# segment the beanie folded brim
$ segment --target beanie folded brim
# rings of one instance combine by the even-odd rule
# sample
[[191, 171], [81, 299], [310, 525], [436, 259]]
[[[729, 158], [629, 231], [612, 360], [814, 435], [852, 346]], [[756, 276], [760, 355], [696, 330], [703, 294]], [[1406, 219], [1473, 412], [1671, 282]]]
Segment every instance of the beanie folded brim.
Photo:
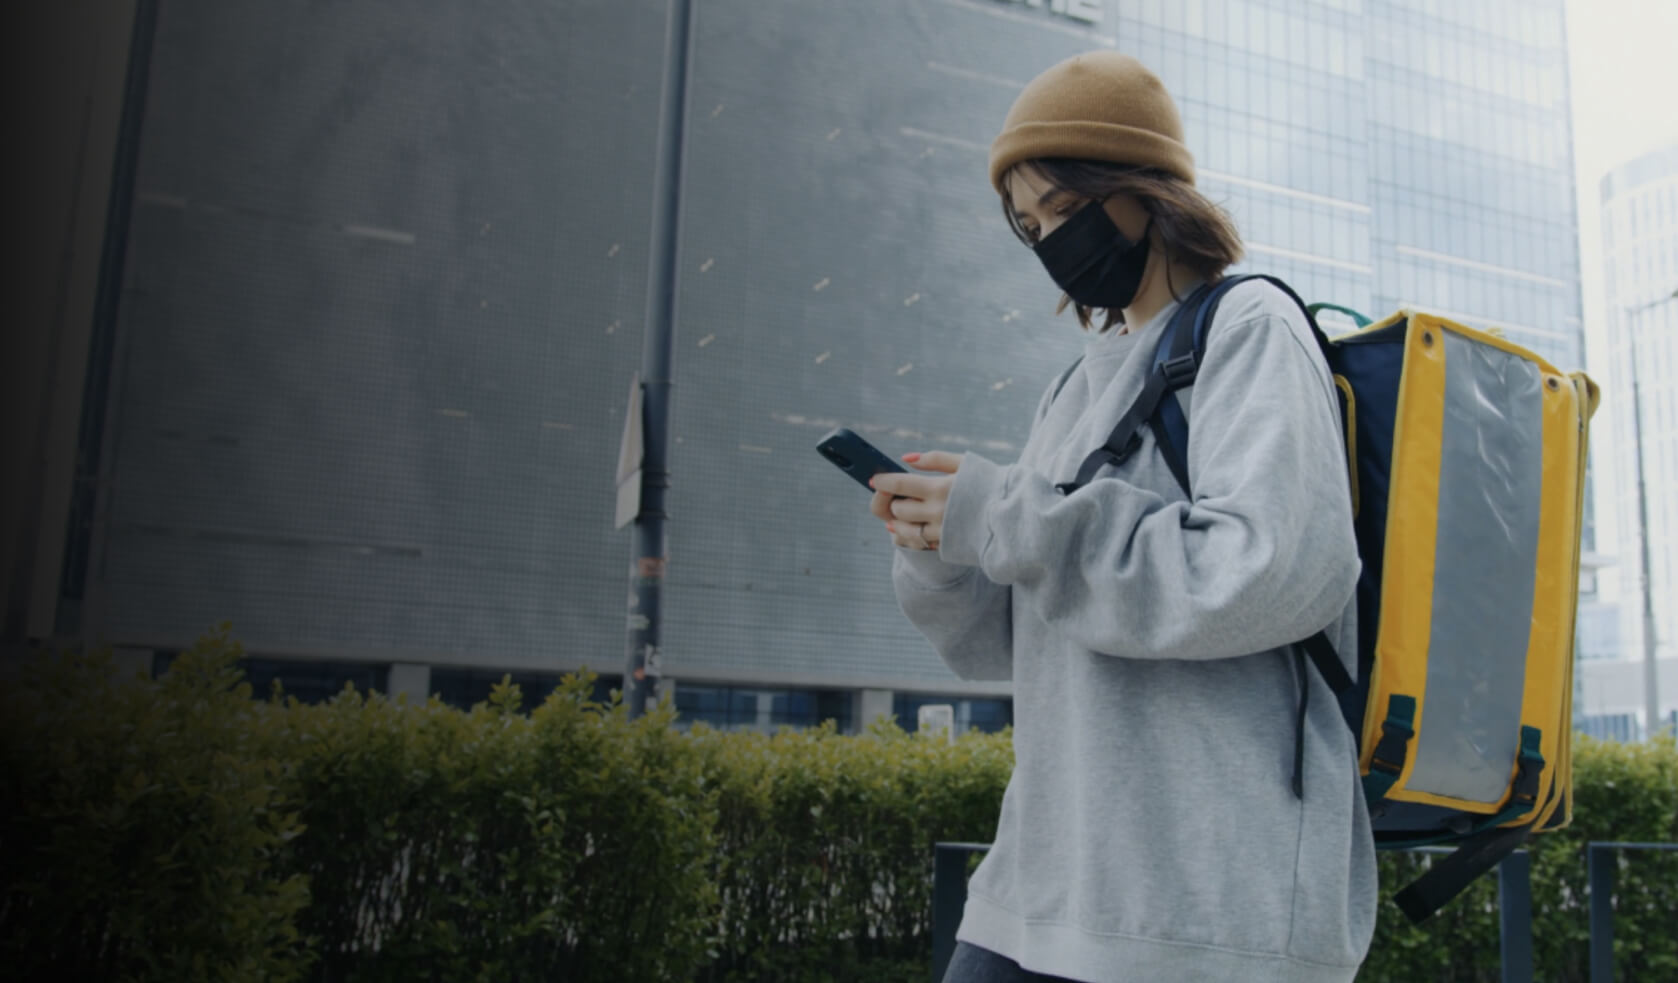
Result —
[[1194, 165], [1192, 154], [1181, 142], [1154, 131], [1128, 125], [1093, 121], [1040, 121], [1019, 123], [1004, 131], [992, 145], [989, 177], [998, 194], [1003, 192], [1002, 179], [1009, 169], [1022, 161], [1047, 158], [1067, 158], [1116, 162], [1160, 169], [1193, 185]]

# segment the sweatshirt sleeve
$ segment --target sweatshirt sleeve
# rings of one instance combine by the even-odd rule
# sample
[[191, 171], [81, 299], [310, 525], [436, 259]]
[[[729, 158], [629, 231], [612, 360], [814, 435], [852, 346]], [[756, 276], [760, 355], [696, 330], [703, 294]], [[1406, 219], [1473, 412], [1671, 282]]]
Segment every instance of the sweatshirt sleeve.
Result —
[[1132, 658], [1215, 659], [1265, 651], [1306, 638], [1341, 615], [1352, 595], [1359, 567], [1352, 524], [1343, 439], [1328, 371], [1303, 325], [1268, 313], [1216, 328], [1195, 384], [1191, 412], [1189, 470], [1193, 502], [1173, 501], [1118, 478], [1101, 476], [1069, 496], [1060, 495], [1047, 476], [967, 454], [952, 488], [944, 526], [943, 556], [950, 562], [975, 564], [990, 581], [1016, 589], [1039, 616], [1091, 651]]
[[969, 680], [1009, 680], [1012, 675], [1012, 628], [1010, 587], [997, 584], [973, 566], [956, 566], [942, 562], [934, 552], [897, 549], [893, 567], [894, 585], [901, 609], [958, 677]]
[[[893, 584], [901, 609], [956, 674], [967, 680], [1009, 680], [1012, 675], [1012, 589], [991, 579], [972, 562], [952, 562], [945, 551], [894, 550]], [[1061, 380], [1057, 377], [1056, 384], [1045, 390], [1034, 417], [1033, 430], [1041, 421]]]

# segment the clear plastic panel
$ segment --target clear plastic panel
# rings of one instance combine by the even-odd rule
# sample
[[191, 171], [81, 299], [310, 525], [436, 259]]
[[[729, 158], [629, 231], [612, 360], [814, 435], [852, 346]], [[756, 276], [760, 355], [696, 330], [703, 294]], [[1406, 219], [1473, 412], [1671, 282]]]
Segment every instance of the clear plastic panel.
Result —
[[1429, 665], [1415, 767], [1407, 788], [1473, 802], [1497, 803], [1504, 797], [1518, 746], [1532, 610], [1541, 499], [1542, 447], [1542, 376], [1538, 365], [1509, 352], [1444, 331], [1446, 383]]

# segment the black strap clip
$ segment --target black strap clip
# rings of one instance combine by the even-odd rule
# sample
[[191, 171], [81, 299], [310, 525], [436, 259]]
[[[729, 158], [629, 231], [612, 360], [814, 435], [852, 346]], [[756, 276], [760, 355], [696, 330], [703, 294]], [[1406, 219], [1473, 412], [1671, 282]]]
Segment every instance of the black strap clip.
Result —
[[1542, 760], [1534, 761], [1522, 755], [1519, 762], [1512, 790], [1512, 800], [1523, 805], [1530, 805], [1536, 800], [1539, 790], [1543, 764]]
[[[1116, 449], [1109, 445], [1096, 450], [1086, 460], [1077, 477], [1073, 481], [1056, 484], [1056, 489], [1064, 496], [1071, 494], [1089, 482], [1100, 465], [1100, 459], [1105, 459], [1105, 464], [1117, 467], [1122, 464], [1140, 448], [1142, 442], [1141, 433], [1131, 433], [1123, 445]], [[1092, 460], [1098, 462], [1096, 467], [1091, 467]]]
[[1198, 371], [1198, 365], [1194, 352], [1168, 359], [1159, 364], [1158, 370], [1164, 378], [1168, 389], [1174, 391], [1193, 384]]
[[1122, 446], [1116, 450], [1107, 447], [1112, 466], [1117, 466], [1122, 464], [1140, 448], [1142, 441], [1141, 432], [1133, 432]]
[[1407, 745], [1414, 736], [1414, 730], [1390, 719], [1383, 722], [1382, 735], [1372, 756], [1371, 767], [1395, 775], [1399, 774], [1403, 769], [1407, 754]]

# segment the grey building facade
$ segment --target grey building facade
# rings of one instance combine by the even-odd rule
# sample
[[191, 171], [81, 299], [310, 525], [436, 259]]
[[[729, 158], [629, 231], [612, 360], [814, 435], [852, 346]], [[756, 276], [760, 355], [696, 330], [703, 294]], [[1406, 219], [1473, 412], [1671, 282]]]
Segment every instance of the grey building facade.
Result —
[[[344, 666], [375, 686], [471, 699], [504, 670], [538, 685], [571, 668], [621, 671], [630, 570], [628, 533], [613, 528], [613, 480], [629, 381], [640, 364], [666, 4], [649, 0], [285, 6], [160, 0], [142, 5], [134, 55], [146, 70], [112, 210], [123, 256], [107, 273], [81, 412], [76, 492], [56, 541], [50, 619], [35, 614], [30, 631], [167, 654], [224, 619], [271, 674]], [[733, 725], [842, 721], [949, 699], [972, 727], [1007, 722], [1006, 686], [957, 681], [902, 617], [889, 590], [889, 545], [857, 489], [812, 453], [825, 429], [850, 425], [892, 452], [939, 448], [1013, 458], [1044, 388], [1084, 340], [1033, 257], [1010, 236], [984, 172], [988, 143], [1021, 85], [1039, 70], [1080, 50], [1118, 47], [1150, 64], [1178, 99], [1204, 190], [1234, 214], [1250, 249], [1242, 269], [1282, 275], [1304, 295], [1376, 314], [1414, 305], [1504, 332], [1567, 368], [1583, 363], [1562, 2], [1263, 2], [1259, 0], [872, 0], [754, 4], [696, 0], [680, 253], [665, 670], [687, 715]]]

